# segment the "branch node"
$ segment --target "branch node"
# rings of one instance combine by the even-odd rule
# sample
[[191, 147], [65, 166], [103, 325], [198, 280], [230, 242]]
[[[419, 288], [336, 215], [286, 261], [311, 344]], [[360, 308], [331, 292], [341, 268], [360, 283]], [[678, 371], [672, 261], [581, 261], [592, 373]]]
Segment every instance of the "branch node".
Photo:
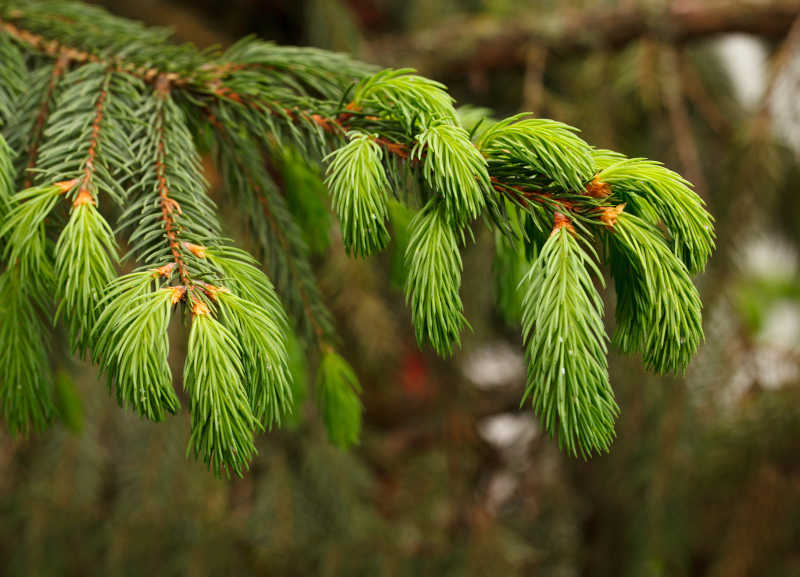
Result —
[[595, 198], [601, 199], [610, 196], [611, 192], [610, 186], [596, 177], [595, 177], [586, 185], [586, 195]]
[[168, 288], [171, 292], [171, 297], [170, 301], [172, 305], [176, 304], [181, 301], [184, 297], [187, 290], [185, 286], [179, 286], [175, 286]]
[[206, 259], [207, 247], [184, 241], [182, 244], [184, 248], [190, 252], [197, 258], [202, 259]]
[[164, 278], [168, 278], [170, 277], [175, 266], [176, 266], [174, 262], [171, 262], [155, 269], [154, 268], [153, 274], [154, 278], [162, 277]]
[[609, 229], [613, 229], [619, 216], [623, 212], [626, 205], [624, 202], [615, 206], [599, 207], [600, 217], [601, 222], [606, 225]]
[[220, 293], [226, 294], [230, 294], [230, 290], [225, 287], [212, 285], [207, 283], [202, 283], [201, 286], [203, 290], [207, 295], [210, 298], [215, 301], [216, 301]]
[[560, 212], [556, 211], [554, 214], [554, 222], [552, 231], [551, 236], [555, 234], [559, 229], [566, 227], [571, 233], [575, 234], [575, 229], [571, 222], [569, 217]]
[[86, 204], [96, 205], [97, 203], [92, 194], [86, 188], [82, 188], [74, 200], [72, 205], [73, 209]]
[[60, 181], [53, 184], [59, 189], [59, 194], [67, 194], [71, 190], [79, 183], [79, 179], [78, 178], [70, 180]]
[[201, 299], [196, 299], [193, 304], [192, 313], [195, 316], [201, 316], [210, 314], [210, 311], [207, 305]]

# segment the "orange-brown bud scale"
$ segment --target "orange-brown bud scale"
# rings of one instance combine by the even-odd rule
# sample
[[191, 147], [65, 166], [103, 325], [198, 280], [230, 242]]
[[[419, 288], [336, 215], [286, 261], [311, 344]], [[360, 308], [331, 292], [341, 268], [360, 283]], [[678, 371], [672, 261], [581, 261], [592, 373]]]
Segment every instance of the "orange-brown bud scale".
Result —
[[96, 205], [97, 203], [93, 196], [87, 189], [83, 188], [79, 192], [73, 202], [73, 208], [76, 208], [80, 206], [89, 204], [92, 205]]
[[331, 124], [331, 119], [322, 116], [315, 113], [310, 115], [311, 119], [319, 126], [325, 130], [330, 131], [331, 129], [330, 122]]
[[393, 142], [387, 139], [381, 138], [375, 138], [374, 141], [379, 144], [385, 147], [387, 151], [400, 157], [401, 158], [409, 158], [410, 152], [407, 146], [401, 143]]
[[551, 236], [555, 233], [562, 228], [566, 227], [568, 231], [574, 234], [575, 233], [575, 229], [570, 220], [567, 216], [560, 212], [555, 212], [554, 217], [554, 222], [552, 231]]
[[219, 287], [211, 284], [203, 283], [202, 287], [205, 293], [213, 300], [217, 300], [219, 293], [229, 294], [230, 290], [225, 287]]
[[[167, 214], [171, 214], [177, 212], [178, 214], [182, 214], [182, 210], [178, 202], [173, 199], [165, 196], [162, 200], [162, 208]], [[166, 185], [165, 181], [163, 177], [159, 177], [159, 185]]]
[[206, 258], [207, 247], [187, 242], [183, 242], [182, 244], [184, 248], [193, 254], [197, 258], [202, 259]]
[[206, 315], [210, 314], [210, 310], [203, 300], [195, 299], [193, 305], [192, 312], [194, 316], [199, 316]]
[[[346, 110], [356, 112], [361, 110], [361, 107], [351, 101], [345, 107]], [[347, 121], [347, 120], [354, 115], [346, 112], [339, 115], [338, 120], [341, 122]]]
[[172, 271], [176, 265], [173, 263], [168, 263], [153, 270], [154, 277], [162, 277], [167, 278], [171, 275]]
[[182, 286], [174, 286], [167, 289], [171, 291], [171, 297], [170, 301], [172, 305], [176, 304], [182, 300], [186, 292], [186, 287]]
[[71, 179], [73, 180], [60, 181], [53, 184], [59, 189], [59, 194], [66, 194], [75, 187], [78, 183], [80, 179]]
[[626, 205], [623, 203], [618, 205], [609, 207], [601, 207], [598, 209], [600, 213], [600, 220], [609, 228], [614, 228], [620, 214], [622, 214]]
[[600, 181], [596, 176], [586, 185], [586, 194], [591, 197], [602, 199], [611, 195], [611, 191], [610, 187], [607, 183]]
[[171, 87], [171, 80], [167, 75], [163, 74], [154, 74], [155, 80], [155, 89], [158, 94], [162, 97], [166, 97], [170, 93]]

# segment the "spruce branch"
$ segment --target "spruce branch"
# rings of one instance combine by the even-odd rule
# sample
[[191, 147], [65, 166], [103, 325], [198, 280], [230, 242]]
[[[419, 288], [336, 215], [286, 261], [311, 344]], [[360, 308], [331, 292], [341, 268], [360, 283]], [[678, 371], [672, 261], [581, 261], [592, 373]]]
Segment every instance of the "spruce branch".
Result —
[[184, 242], [202, 245], [211, 239], [220, 237], [220, 227], [215, 208], [205, 192], [207, 187], [194, 141], [188, 127], [185, 113], [175, 102], [170, 92], [169, 82], [162, 77], [155, 90], [147, 96], [138, 115], [146, 120], [133, 140], [140, 144], [135, 153], [140, 179], [129, 193], [133, 199], [123, 216], [124, 225], [132, 229], [129, 242], [139, 261], [148, 266], [159, 266], [171, 261], [175, 266], [175, 272], [185, 286], [191, 285], [192, 261], [188, 262]]
[[543, 179], [543, 189], [555, 185], [563, 191], [581, 191], [594, 172], [591, 147], [575, 135], [576, 129], [559, 122], [545, 119], [528, 118], [523, 114], [499, 122], [486, 129], [480, 136], [476, 145], [490, 157], [490, 169], [494, 165], [493, 175], [510, 164], [520, 164]]
[[218, 475], [242, 474], [256, 450], [253, 439], [254, 430], [260, 426], [247, 399], [244, 370], [239, 346], [233, 334], [210, 314], [207, 306], [201, 301], [195, 301], [184, 374], [184, 385], [190, 396], [190, 410], [192, 417], [192, 431], [187, 452], [202, 460]]
[[493, 271], [495, 279], [495, 298], [497, 307], [506, 322], [511, 325], [518, 325], [521, 321], [523, 292], [519, 290], [520, 284], [530, 268], [530, 264], [525, 242], [526, 234], [523, 229], [525, 212], [521, 213], [511, 202], [506, 200], [506, 212], [510, 224], [511, 234], [505, 234], [499, 230], [495, 231], [495, 257], [493, 263]]
[[624, 353], [641, 352], [648, 368], [661, 373], [670, 371], [683, 372], [703, 338], [700, 298], [686, 267], [671, 251], [658, 229], [637, 216], [623, 212], [615, 218], [611, 232], [608, 236], [611, 250], [611, 269], [617, 286], [617, 326], [614, 341]]
[[172, 387], [172, 376], [168, 361], [169, 345], [167, 330], [172, 313], [171, 309], [181, 292], [162, 285], [163, 271], [143, 270], [120, 277], [111, 283], [107, 289], [105, 297], [98, 307], [101, 311], [93, 331], [93, 360], [107, 376], [109, 388], [114, 390], [119, 404], [124, 408], [130, 408], [142, 416], [155, 421], [162, 421], [167, 413], [175, 413], [181, 406]]
[[390, 239], [386, 224], [388, 213], [389, 184], [382, 162], [383, 152], [378, 144], [367, 135], [359, 132], [353, 132], [348, 135], [349, 142], [326, 157], [328, 165], [328, 176], [326, 183], [331, 192], [332, 203], [341, 224], [343, 242], [348, 253], [358, 256], [367, 256], [384, 248]]
[[242, 360], [244, 372], [246, 376], [246, 390], [251, 409], [256, 419], [264, 419], [268, 427], [281, 424], [281, 420], [294, 409], [287, 360], [287, 353], [285, 339], [288, 327], [284, 314], [276, 298], [262, 306], [252, 301], [241, 298], [227, 291], [220, 291], [217, 296], [222, 316], [237, 338], [242, 348]]
[[607, 452], [614, 437], [614, 421], [618, 410], [609, 381], [606, 357], [606, 337], [602, 317], [602, 302], [591, 275], [601, 279], [591, 248], [585, 239], [581, 239], [567, 219], [558, 212], [553, 231], [521, 284], [525, 292], [522, 304], [522, 324], [528, 364], [528, 381], [524, 400], [529, 398], [536, 413], [540, 415], [545, 429], [552, 435], [558, 435], [558, 442], [568, 453], [585, 457], [594, 452]]
[[[417, 341], [446, 356], [460, 345], [460, 331], [467, 324], [459, 292], [462, 273], [461, 244], [482, 223], [495, 232], [498, 303], [509, 320], [521, 319], [528, 363], [527, 396], [547, 429], [571, 455], [608, 450], [618, 409], [609, 384], [594, 240], [601, 237], [618, 293], [616, 344], [626, 352], [640, 352], [647, 366], [657, 371], [683, 370], [702, 340], [701, 305], [690, 277], [702, 270], [714, 247], [713, 220], [687, 181], [657, 163], [592, 148], [570, 126], [524, 114], [494, 121], [484, 109], [457, 109], [445, 86], [407, 69], [381, 70], [326, 51], [276, 46], [250, 37], [229, 48], [204, 51], [170, 42], [169, 31], [147, 28], [78, 2], [6, 0], [0, 7], [0, 303], [0, 409], [12, 431], [26, 432], [44, 425], [50, 413], [50, 382], [43, 317], [65, 319], [72, 348], [88, 355], [101, 369], [120, 404], [153, 421], [180, 410], [170, 371], [168, 326], [176, 313], [191, 322], [184, 378], [192, 420], [188, 451], [220, 475], [242, 474], [255, 452], [254, 434], [297, 415], [289, 367], [290, 313], [313, 354], [320, 354], [316, 397], [332, 443], [345, 446], [358, 442], [362, 421], [359, 383], [353, 370], [334, 349], [335, 329], [312, 270], [310, 254], [328, 245], [330, 230], [321, 188], [327, 187], [346, 249], [356, 257], [384, 250], [390, 239], [390, 221], [405, 260], [404, 283]], [[210, 198], [200, 151], [210, 150], [222, 178], [220, 204], [241, 217], [265, 267], [224, 237], [219, 208]], [[126, 246], [135, 272], [117, 276], [117, 246]]]
[[399, 121], [408, 131], [431, 126], [432, 122], [441, 121], [453, 124], [456, 120], [453, 98], [447, 92], [442, 84], [415, 74], [413, 69], [402, 69], [396, 70], [388, 69], [376, 73], [366, 78], [355, 88], [351, 107], [355, 110], [364, 110], [373, 111]]
[[339, 355], [332, 351], [327, 351], [322, 358], [318, 373], [318, 401], [327, 430], [329, 438], [333, 444], [342, 447], [346, 447], [359, 443], [362, 424], [362, 405], [358, 395], [361, 391], [361, 386], [355, 373], [348, 363]]
[[3, 35], [0, 38], [0, 60], [4, 63], [3, 72], [0, 76], [0, 130], [11, 120], [16, 100], [25, 92], [28, 74], [23, 55], [14, 43], [7, 36]]
[[8, 144], [16, 154], [15, 167], [18, 171], [17, 178], [24, 182], [24, 188], [29, 188], [32, 184], [31, 175], [25, 175], [25, 169], [35, 167], [35, 158], [38, 148], [39, 139], [43, 130], [52, 100], [55, 86], [54, 72], [55, 68], [49, 64], [44, 64], [33, 70], [26, 70], [26, 89], [19, 93], [13, 101], [13, 115], [8, 119], [3, 131]]
[[[332, 220], [328, 205], [329, 192], [316, 165], [307, 163], [306, 159], [294, 148], [278, 149], [272, 148], [271, 153], [271, 164], [272, 170], [286, 200], [286, 205], [291, 216], [290, 220], [297, 223], [310, 255], [321, 256], [326, 253], [331, 244], [330, 232]], [[391, 165], [384, 174], [393, 169]]]
[[57, 295], [61, 299], [56, 314], [56, 320], [61, 313], [68, 319], [70, 339], [74, 348], [84, 352], [89, 345], [89, 336], [96, 320], [97, 302], [103, 295], [108, 285], [116, 276], [115, 267], [117, 248], [112, 229], [98, 211], [89, 193], [77, 196], [68, 222], [62, 231], [55, 248], [55, 263]]
[[288, 331], [288, 320], [270, 280], [256, 265], [256, 261], [245, 252], [231, 247], [220, 246], [208, 249], [206, 256], [221, 272], [221, 279], [231, 290], [206, 286], [205, 290], [218, 304], [226, 324], [236, 336], [242, 349], [242, 362], [245, 370], [247, 395], [255, 417], [259, 420], [265, 418], [267, 425], [279, 424], [283, 415], [291, 412], [292, 406], [286, 339]]
[[423, 163], [423, 175], [429, 187], [443, 198], [445, 208], [450, 218], [457, 224], [466, 224], [466, 219], [476, 219], [481, 213], [489, 196], [490, 182], [485, 159], [469, 140], [466, 130], [453, 124], [438, 122], [434, 122], [416, 136], [417, 141], [411, 153], [411, 159]]
[[417, 340], [420, 346], [428, 342], [439, 355], [451, 355], [455, 346], [460, 346], [460, 331], [467, 322], [463, 314], [463, 307], [459, 293], [461, 283], [462, 263], [459, 246], [464, 239], [464, 231], [458, 229], [449, 221], [443, 203], [429, 203], [410, 222], [410, 238], [405, 258], [407, 271], [406, 289], [406, 299], [410, 306]]
[[[130, 144], [127, 137], [133, 112], [124, 101], [127, 94], [117, 92], [118, 84], [124, 84], [122, 77], [112, 84], [113, 75], [93, 63], [69, 73], [64, 80], [67, 87], [56, 97], [55, 112], [48, 118], [48, 125], [43, 134], [46, 140], [38, 156], [35, 178], [41, 182], [64, 182], [65, 196], [72, 199], [70, 216], [58, 239], [55, 249], [56, 289], [61, 300], [56, 317], [63, 312], [69, 324], [70, 339], [74, 348], [84, 352], [89, 344], [88, 338], [95, 321], [96, 304], [107, 286], [116, 276], [114, 266], [117, 260], [117, 246], [112, 230], [97, 208], [99, 192], [104, 192], [120, 206], [126, 193], [120, 184], [125, 182], [127, 168], [132, 161], [129, 154]], [[92, 95], [89, 99], [80, 97], [87, 93]]]
[[691, 184], [676, 173], [655, 162], [642, 159], [623, 159], [597, 172], [595, 183], [604, 183], [627, 207], [629, 211], [654, 225], [662, 223], [667, 227], [674, 252], [685, 264], [692, 275], [702, 272], [714, 247], [713, 219], [705, 209], [703, 200], [691, 190]]
[[49, 241], [45, 233], [45, 219], [51, 212], [61, 196], [73, 183], [68, 183], [29, 188], [14, 194], [11, 198], [9, 210], [0, 229], [0, 238], [5, 241], [3, 256], [8, 268], [12, 269], [24, 286], [40, 295], [46, 294], [52, 289], [54, 281], [54, 271]]
[[10, 207], [11, 198], [14, 193], [14, 187], [15, 173], [13, 163], [13, 154], [4, 137], [0, 133], [0, 222], [4, 219]]
[[47, 332], [38, 311], [26, 294], [19, 276], [9, 270], [0, 275], [0, 370], [2, 381], [0, 388], [0, 412], [11, 434], [27, 435], [30, 431], [38, 431], [45, 427], [52, 413], [52, 379], [45, 338]]

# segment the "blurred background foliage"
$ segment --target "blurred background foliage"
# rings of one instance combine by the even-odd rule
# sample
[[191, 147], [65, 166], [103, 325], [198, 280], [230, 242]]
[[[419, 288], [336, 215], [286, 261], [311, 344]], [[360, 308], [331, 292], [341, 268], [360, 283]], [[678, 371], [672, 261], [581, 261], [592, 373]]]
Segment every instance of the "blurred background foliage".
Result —
[[186, 414], [154, 426], [119, 411], [92, 368], [66, 360], [57, 380], [59, 422], [47, 432], [22, 441], [0, 433], [0, 557], [3, 575], [171, 575], [472, 576], [800, 576], [800, 224], [800, 19], [800, 2], [787, 0], [706, 1], [322, 0], [101, 0], [117, 14], [174, 27], [180, 39], [203, 45], [227, 42], [250, 33], [279, 42], [344, 50], [381, 65], [412, 66], [447, 83], [460, 101], [506, 114], [527, 110], [578, 126], [591, 143], [661, 160], [693, 180], [718, 220], [718, 250], [699, 282], [704, 299], [707, 342], [685, 377], [661, 378], [646, 374], [636, 360], [611, 357], [611, 376], [622, 410], [612, 453], [586, 462], [566, 458], [541, 433], [529, 409], [517, 407], [524, 385], [523, 362], [508, 295], [493, 281], [493, 239], [487, 234], [465, 252], [464, 303], [474, 331], [454, 358], [445, 362], [416, 349], [398, 283], [407, 215], [394, 210], [395, 239], [388, 254], [366, 260], [347, 260], [329, 216], [325, 191], [314, 172], [289, 151], [272, 159], [292, 208], [305, 228], [326, 298], [336, 315], [345, 348], [364, 384], [366, 427], [361, 447], [346, 453], [329, 445], [310, 396], [312, 371], [297, 345], [294, 357], [297, 396], [305, 399], [288, 428], [259, 438], [259, 456], [245, 479], [218, 481], [180, 452], [189, 430]]

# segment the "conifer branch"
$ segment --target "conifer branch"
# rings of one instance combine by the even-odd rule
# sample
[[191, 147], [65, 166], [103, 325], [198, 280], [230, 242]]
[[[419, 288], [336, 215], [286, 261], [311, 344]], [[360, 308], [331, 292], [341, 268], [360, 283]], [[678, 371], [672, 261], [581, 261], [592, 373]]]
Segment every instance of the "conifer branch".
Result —
[[27, 296], [18, 275], [7, 273], [0, 275], [0, 343], [4, 344], [0, 351], [0, 369], [3, 381], [0, 390], [0, 412], [11, 434], [25, 435], [45, 427], [52, 413], [52, 379], [45, 338], [47, 332], [33, 303]]
[[359, 443], [362, 425], [362, 406], [358, 395], [361, 391], [361, 386], [353, 370], [342, 357], [331, 351], [327, 351], [323, 357], [319, 369], [318, 398], [324, 420], [331, 442], [340, 447], [346, 447]]
[[614, 437], [613, 423], [618, 411], [608, 377], [606, 355], [606, 336], [602, 319], [602, 301], [589, 272], [602, 279], [587, 242], [579, 237], [569, 219], [560, 213], [556, 213], [553, 231], [521, 284], [525, 292], [522, 304], [522, 323], [528, 363], [528, 383], [524, 400], [530, 397], [534, 410], [541, 416], [545, 429], [552, 435], [558, 434], [558, 441], [570, 454], [586, 456], [594, 452], [607, 452]]
[[[624, 351], [641, 353], [647, 366], [659, 372], [683, 370], [703, 339], [699, 301], [690, 277], [702, 270], [714, 247], [713, 220], [687, 181], [657, 163], [592, 148], [568, 125], [524, 115], [494, 121], [479, 109], [457, 110], [447, 88], [408, 69], [380, 70], [322, 50], [280, 47], [253, 39], [206, 52], [171, 43], [167, 31], [149, 29], [77, 2], [8, 0], [0, 9], [0, 154], [0, 411], [12, 431], [26, 432], [44, 425], [50, 413], [50, 383], [43, 315], [66, 320], [71, 346], [98, 364], [120, 404], [155, 422], [180, 409], [170, 370], [168, 327], [177, 311], [191, 324], [184, 377], [193, 424], [188, 451], [220, 475], [242, 474], [255, 452], [254, 434], [280, 424], [295, 409], [288, 362], [289, 312], [320, 357], [316, 398], [331, 441], [344, 447], [359, 441], [362, 422], [361, 388], [353, 370], [332, 347], [336, 332], [311, 268], [309, 244], [326, 247], [329, 219], [306, 220], [303, 212], [313, 204], [325, 214], [323, 200], [310, 197], [309, 187], [327, 187], [347, 251], [357, 257], [383, 251], [390, 239], [390, 221], [410, 220], [405, 256], [405, 289], [417, 340], [445, 356], [456, 351], [466, 322], [460, 295], [462, 271], [460, 248], [480, 218], [495, 234], [500, 305], [509, 321], [521, 320], [529, 368], [526, 395], [547, 429], [571, 455], [608, 451], [618, 410], [608, 378], [595, 238], [601, 240], [618, 292], [616, 342]], [[269, 274], [248, 254], [223, 237], [219, 210], [209, 197], [199, 150], [210, 149], [224, 182], [222, 202], [244, 218]], [[128, 247], [135, 272], [117, 276], [117, 244]], [[291, 188], [289, 157], [303, 163], [307, 187]]]
[[4, 219], [9, 208], [10, 208], [11, 198], [14, 192], [14, 182], [15, 178], [13, 162], [13, 154], [4, 137], [0, 133], [0, 219]]
[[464, 241], [464, 232], [450, 224], [443, 203], [429, 203], [414, 218], [410, 224], [410, 238], [405, 258], [407, 267], [406, 298], [410, 306], [418, 343], [422, 346], [428, 342], [439, 355], [450, 355], [456, 346], [460, 346], [460, 334], [463, 326], [467, 323], [459, 293], [461, 282], [462, 262], [458, 243]]
[[170, 191], [167, 182], [165, 151], [165, 131], [164, 102], [169, 96], [169, 81], [161, 75], [156, 88], [158, 102], [156, 117], [157, 126], [155, 168], [162, 219], [165, 233], [171, 254], [180, 279], [184, 286], [190, 286], [191, 282], [183, 260], [181, 246], [178, 240], [179, 228], [176, 222], [176, 215], [182, 211], [181, 206], [177, 201], [170, 197]]
[[388, 217], [388, 195], [389, 185], [382, 162], [382, 152], [380, 146], [365, 134], [354, 132], [349, 135], [349, 143], [327, 156], [329, 174], [326, 183], [331, 190], [332, 202], [341, 224], [344, 245], [348, 252], [356, 256], [367, 256], [384, 248], [390, 239], [386, 224]]
[[200, 301], [195, 302], [185, 370], [184, 384], [190, 396], [190, 411], [192, 415], [192, 432], [187, 453], [194, 455], [210, 466], [214, 473], [229, 476], [231, 471], [239, 476], [247, 467], [256, 450], [253, 439], [253, 430], [258, 424], [246, 396], [244, 381], [244, 368], [240, 360], [238, 345], [232, 333], [211, 315], [207, 307]]
[[107, 376], [109, 388], [115, 390], [118, 403], [125, 408], [130, 408], [145, 417], [154, 421], [162, 421], [166, 413], [175, 413], [181, 406], [172, 387], [172, 376], [168, 361], [169, 343], [167, 329], [171, 316], [171, 308], [182, 296], [182, 291], [161, 286], [160, 282], [164, 275], [159, 271], [140, 271], [119, 278], [109, 285], [106, 295], [98, 308], [102, 311], [94, 327], [92, 359]]

